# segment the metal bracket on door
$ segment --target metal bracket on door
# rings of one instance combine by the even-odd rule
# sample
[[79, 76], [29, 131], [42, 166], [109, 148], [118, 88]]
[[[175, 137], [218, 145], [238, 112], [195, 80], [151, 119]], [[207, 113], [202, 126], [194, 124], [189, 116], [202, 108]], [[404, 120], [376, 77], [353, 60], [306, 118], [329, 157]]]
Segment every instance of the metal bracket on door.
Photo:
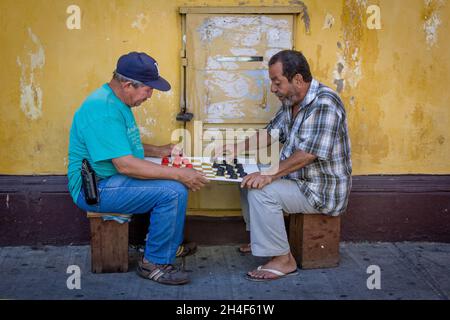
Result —
[[267, 87], [265, 81], [263, 81], [263, 94], [262, 101], [259, 106], [263, 109], [266, 109], [267, 107]]
[[184, 122], [184, 126], [187, 122], [191, 121], [194, 115], [192, 113], [186, 112], [187, 108], [186, 103], [186, 70], [188, 62], [186, 55], [186, 15], [182, 14], [181, 18], [182, 38], [182, 49], [180, 53], [181, 59], [180, 69], [181, 79], [180, 108], [180, 112], [176, 115], [176, 120]]
[[261, 56], [228, 56], [226, 57], [218, 57], [216, 60], [216, 61], [221, 62], [258, 62], [263, 61], [263, 57]]

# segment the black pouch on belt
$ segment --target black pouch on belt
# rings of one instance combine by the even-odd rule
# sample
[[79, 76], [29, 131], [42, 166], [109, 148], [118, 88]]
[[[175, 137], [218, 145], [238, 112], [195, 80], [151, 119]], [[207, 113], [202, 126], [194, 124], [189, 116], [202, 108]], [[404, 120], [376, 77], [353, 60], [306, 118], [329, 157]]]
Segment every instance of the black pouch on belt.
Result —
[[99, 204], [99, 197], [95, 172], [92, 168], [87, 160], [83, 158], [81, 169], [82, 182], [86, 203], [90, 205]]

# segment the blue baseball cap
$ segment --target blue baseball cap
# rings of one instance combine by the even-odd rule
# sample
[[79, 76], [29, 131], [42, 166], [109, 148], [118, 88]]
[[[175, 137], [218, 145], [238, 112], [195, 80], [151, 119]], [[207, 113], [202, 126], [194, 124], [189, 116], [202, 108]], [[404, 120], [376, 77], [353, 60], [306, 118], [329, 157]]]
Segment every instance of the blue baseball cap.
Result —
[[120, 57], [117, 63], [116, 72], [127, 78], [138, 81], [145, 85], [161, 91], [169, 91], [171, 88], [170, 83], [160, 76], [157, 61], [145, 53], [141, 52], [131, 52]]

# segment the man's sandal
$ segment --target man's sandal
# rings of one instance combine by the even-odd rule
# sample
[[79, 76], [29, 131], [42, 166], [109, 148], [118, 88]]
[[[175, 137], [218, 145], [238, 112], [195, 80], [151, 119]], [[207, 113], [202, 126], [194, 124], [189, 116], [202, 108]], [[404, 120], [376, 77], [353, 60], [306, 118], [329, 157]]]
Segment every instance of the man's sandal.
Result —
[[172, 285], [181, 285], [186, 284], [190, 281], [187, 273], [172, 265], [168, 264], [165, 265], [155, 264], [149, 262], [145, 262], [141, 259], [138, 263], [137, 272], [141, 277], [163, 284]]
[[267, 268], [263, 268], [263, 266], [260, 266], [256, 269], [259, 271], [264, 271], [270, 273], [274, 275], [274, 277], [266, 278], [261, 278], [255, 277], [247, 273], [245, 277], [248, 280], [258, 282], [263, 282], [277, 280], [285, 277], [298, 275], [299, 274], [298, 269], [296, 269], [290, 272], [286, 273], [284, 273], [278, 270], [274, 269]]
[[186, 242], [188, 243], [181, 244], [178, 248], [176, 253], [176, 257], [185, 257], [194, 254], [197, 250], [197, 244], [193, 242]]
[[[176, 257], [185, 257], [194, 254], [197, 250], [197, 244], [193, 242], [190, 242], [182, 244], [177, 248], [176, 254]], [[144, 253], [145, 249], [145, 245], [130, 245], [130, 248], [137, 251], [141, 253]]]
[[252, 250], [251, 252], [251, 246], [250, 244], [247, 244], [243, 245], [237, 248], [237, 251], [242, 254], [244, 255], [249, 254], [251, 254]]
[[197, 251], [197, 246], [195, 242], [186, 242], [188, 243], [180, 244], [178, 248], [176, 253], [176, 257], [181, 257], [182, 261], [181, 265], [181, 269], [182, 271], [186, 271], [186, 257], [193, 254]]

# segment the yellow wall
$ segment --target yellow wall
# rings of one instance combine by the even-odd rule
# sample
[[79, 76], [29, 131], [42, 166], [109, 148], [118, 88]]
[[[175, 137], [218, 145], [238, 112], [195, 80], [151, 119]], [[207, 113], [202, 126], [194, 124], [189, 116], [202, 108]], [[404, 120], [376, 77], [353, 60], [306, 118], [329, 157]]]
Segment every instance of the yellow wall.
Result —
[[[118, 56], [132, 50], [148, 52], [158, 60], [161, 72], [174, 86], [170, 93], [156, 93], [153, 98], [135, 111], [145, 143], [166, 144], [173, 129], [180, 125], [174, 120], [179, 107], [180, 79], [181, 20], [177, 10], [181, 6], [244, 6], [301, 4], [301, 1], [255, 1], [96, 0], [0, 0], [0, 94], [0, 174], [62, 174], [66, 173], [68, 137], [73, 113], [88, 94], [103, 83], [109, 80]], [[450, 87], [450, 44], [448, 40], [450, 4], [447, 0], [339, 0], [316, 1], [304, 1], [309, 19], [298, 20], [296, 46], [303, 51], [309, 60], [314, 74], [318, 79], [334, 88], [339, 79], [343, 87], [341, 93], [348, 112], [355, 174], [450, 173]], [[77, 4], [82, 10], [81, 30], [66, 29], [67, 6]], [[367, 6], [377, 4], [381, 9], [381, 30], [369, 30], [366, 25]], [[334, 24], [325, 24], [326, 16]]]

